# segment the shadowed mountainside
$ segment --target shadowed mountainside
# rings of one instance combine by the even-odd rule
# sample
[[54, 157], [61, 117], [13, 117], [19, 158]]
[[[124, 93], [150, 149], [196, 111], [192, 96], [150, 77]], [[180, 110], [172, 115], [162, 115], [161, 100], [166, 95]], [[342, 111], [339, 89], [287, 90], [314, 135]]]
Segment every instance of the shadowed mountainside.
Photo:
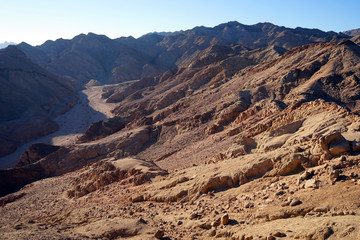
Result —
[[56, 130], [58, 126], [51, 118], [62, 114], [71, 108], [77, 101], [76, 93], [70, 82], [61, 77], [47, 71], [35, 64], [22, 52], [14, 46], [10, 46], [0, 51], [0, 136], [1, 146], [0, 157], [9, 153], [15, 150], [16, 146], [36, 138], [50, 133]]

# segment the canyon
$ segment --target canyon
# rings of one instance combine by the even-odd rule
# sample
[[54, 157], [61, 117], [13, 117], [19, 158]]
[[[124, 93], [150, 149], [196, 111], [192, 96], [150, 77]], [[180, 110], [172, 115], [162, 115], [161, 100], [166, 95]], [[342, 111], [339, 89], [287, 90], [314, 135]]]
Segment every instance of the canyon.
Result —
[[[301, 28], [292, 29], [265, 23], [251, 25], [229, 22], [212, 28], [196, 27], [190, 30], [164, 34], [152, 33], [141, 37], [112, 39], [91, 33], [78, 35], [74, 39], [50, 41], [35, 47], [23, 43], [0, 50], [0, 85], [9, 87], [1, 93], [1, 161], [4, 167], [0, 172], [0, 239], [120, 239], [280, 239], [360, 239], [360, 170], [360, 124], [359, 111], [360, 55], [359, 36]], [[37, 96], [23, 100], [23, 96]], [[33, 121], [41, 115], [41, 121]]]

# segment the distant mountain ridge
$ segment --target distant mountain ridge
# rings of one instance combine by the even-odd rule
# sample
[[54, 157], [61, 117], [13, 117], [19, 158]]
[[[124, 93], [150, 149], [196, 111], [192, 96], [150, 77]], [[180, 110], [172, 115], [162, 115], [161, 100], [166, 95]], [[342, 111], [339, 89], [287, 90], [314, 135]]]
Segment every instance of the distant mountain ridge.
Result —
[[0, 43], [0, 49], [5, 48], [10, 45], [16, 45], [16, 43], [9, 41], [11, 42], [4, 41], [6, 42]]
[[116, 39], [111, 39], [103, 35], [97, 35], [92, 33], [79, 35], [70, 40], [59, 39], [55, 41], [48, 41], [39, 46], [33, 47], [25, 43], [17, 45], [23, 51], [36, 63], [48, 70], [73, 79], [82, 83], [87, 83], [91, 78], [106, 83], [113, 83], [155, 76], [170, 69], [187, 66], [183, 65], [192, 55], [213, 45], [220, 45], [239, 44], [250, 49], [255, 49], [273, 45], [288, 49], [301, 45], [320, 42], [339, 41], [350, 36], [341, 33], [329, 32], [313, 29], [297, 28], [293, 29], [274, 25], [270, 23], [260, 23], [253, 25], [246, 25], [235, 22], [229, 22], [213, 27], [196, 27], [189, 30], [170, 33], [149, 33], [137, 39], [130, 37], [123, 37]]
[[353, 37], [360, 34], [360, 28], [356, 29], [354, 29], [343, 32], [345, 34]]

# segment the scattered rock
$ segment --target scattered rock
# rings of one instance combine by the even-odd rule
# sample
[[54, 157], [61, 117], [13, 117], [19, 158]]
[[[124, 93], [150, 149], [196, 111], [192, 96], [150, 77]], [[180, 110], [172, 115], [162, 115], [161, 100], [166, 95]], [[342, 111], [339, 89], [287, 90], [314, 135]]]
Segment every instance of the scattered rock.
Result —
[[307, 180], [305, 183], [304, 187], [307, 188], [314, 188], [314, 189], [318, 188], [318, 182], [314, 179], [309, 179], [311, 180]]
[[275, 196], [280, 196], [285, 194], [285, 191], [281, 190], [277, 192], [276, 191]]
[[200, 217], [201, 216], [197, 214], [199, 213], [191, 213], [189, 219], [192, 220]]
[[284, 233], [280, 232], [274, 232], [276, 233], [272, 234], [272, 236], [277, 237], [284, 237], [288, 236]]
[[334, 184], [338, 179], [340, 174], [338, 170], [333, 170], [329, 172], [329, 179], [332, 184]]
[[331, 227], [325, 226], [327, 227], [321, 227], [316, 230], [316, 231], [311, 234], [310, 233], [310, 238], [313, 239], [319, 239], [324, 240], [328, 238], [334, 233]]
[[211, 223], [205, 222], [203, 222], [199, 224], [198, 227], [202, 229], [208, 230], [211, 229], [212, 225], [211, 227]]
[[157, 230], [155, 234], [154, 233], [154, 237], [158, 239], [162, 239], [163, 238], [165, 234], [163, 230]]
[[301, 174], [299, 178], [299, 179], [303, 181], [309, 178], [311, 175], [308, 171], [303, 171], [305, 172]]
[[216, 234], [216, 229], [211, 229], [211, 231], [209, 233], [209, 237], [214, 237]]
[[225, 214], [221, 217], [221, 224], [223, 225], [227, 225], [229, 222], [229, 216], [227, 213]]
[[296, 197], [293, 199], [292, 199], [289, 205], [291, 206], [295, 206], [301, 204], [302, 202]]
[[245, 201], [244, 207], [247, 208], [253, 208], [254, 207], [254, 203], [253, 203], [249, 201], [247, 201], [246, 203]]
[[218, 219], [212, 222], [211, 225], [211, 226], [216, 228], [216, 227], [220, 225], [221, 221], [221, 218], [218, 218]]

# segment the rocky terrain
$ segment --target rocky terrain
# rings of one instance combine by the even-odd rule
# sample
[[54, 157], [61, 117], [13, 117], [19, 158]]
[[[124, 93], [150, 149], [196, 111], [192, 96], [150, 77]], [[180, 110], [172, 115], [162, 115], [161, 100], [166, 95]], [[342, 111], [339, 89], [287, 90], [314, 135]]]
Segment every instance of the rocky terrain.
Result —
[[17, 147], [31, 140], [53, 132], [57, 130], [59, 126], [51, 119], [69, 110], [77, 101], [76, 91], [70, 82], [61, 77], [47, 71], [32, 62], [24, 53], [14, 46], [10, 46], [0, 51], [0, 146], [0, 157], [4, 156], [16, 150]]
[[[102, 97], [93, 107], [105, 109], [109, 118], [94, 123], [71, 144], [58, 147], [44, 144], [34, 145], [23, 154], [16, 168], [0, 170], [0, 239], [245, 239], [360, 239], [360, 157], [360, 122], [359, 113], [360, 47], [355, 38], [315, 30], [289, 29], [268, 24], [247, 26], [236, 23], [228, 23], [211, 29], [200, 27], [187, 31], [162, 35], [144, 35], [156, 42], [158, 47], [166, 45], [168, 54], [177, 52], [176, 64], [159, 69], [157, 74], [118, 84], [101, 86], [102, 93], [95, 92], [87, 96]], [[200, 46], [203, 42], [202, 48], [192, 49], [188, 43]], [[155, 54], [156, 49], [145, 49], [149, 53]], [[100, 85], [94, 79], [89, 85]], [[198, 37], [199, 31], [207, 37]]]

